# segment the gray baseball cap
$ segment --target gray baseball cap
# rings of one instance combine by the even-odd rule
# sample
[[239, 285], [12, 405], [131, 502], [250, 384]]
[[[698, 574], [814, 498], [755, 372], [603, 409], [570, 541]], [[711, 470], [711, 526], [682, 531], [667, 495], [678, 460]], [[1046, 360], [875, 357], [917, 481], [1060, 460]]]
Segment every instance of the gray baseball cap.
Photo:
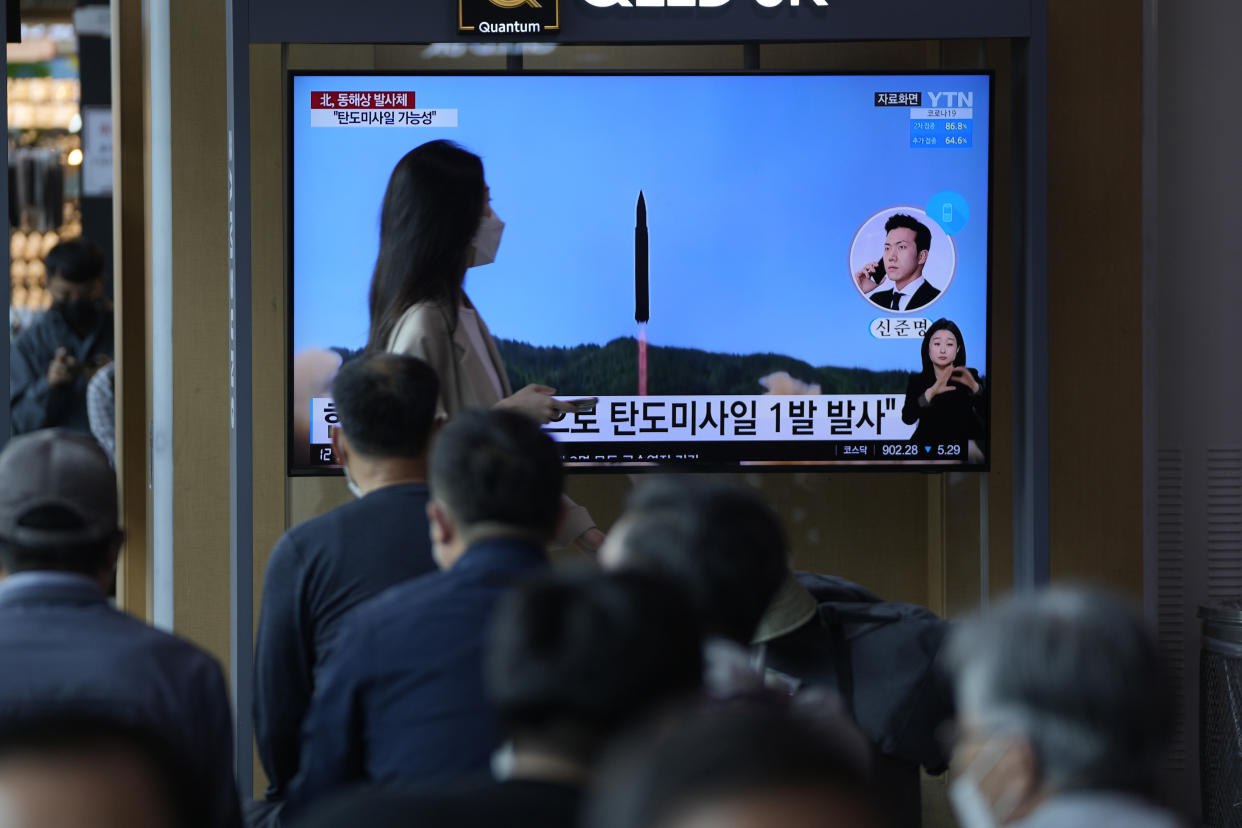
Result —
[[[118, 507], [115, 474], [104, 451], [91, 437], [64, 429], [48, 429], [12, 438], [0, 454], [0, 538], [25, 547], [72, 546], [107, 539], [118, 531]], [[38, 526], [44, 522], [30, 519], [36, 511], [49, 507], [62, 510], [66, 513], [65, 525], [49, 528]]]

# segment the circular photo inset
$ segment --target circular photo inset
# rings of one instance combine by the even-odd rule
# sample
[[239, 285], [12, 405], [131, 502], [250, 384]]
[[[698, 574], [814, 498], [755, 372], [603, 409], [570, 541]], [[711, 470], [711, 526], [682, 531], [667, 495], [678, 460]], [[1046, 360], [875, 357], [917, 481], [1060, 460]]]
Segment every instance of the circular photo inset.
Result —
[[879, 211], [867, 219], [856, 232], [849, 253], [849, 278], [860, 295], [877, 309], [894, 314], [916, 313], [935, 303], [949, 288], [956, 269], [956, 250], [952, 238], [921, 208], [910, 206], [896, 206]]

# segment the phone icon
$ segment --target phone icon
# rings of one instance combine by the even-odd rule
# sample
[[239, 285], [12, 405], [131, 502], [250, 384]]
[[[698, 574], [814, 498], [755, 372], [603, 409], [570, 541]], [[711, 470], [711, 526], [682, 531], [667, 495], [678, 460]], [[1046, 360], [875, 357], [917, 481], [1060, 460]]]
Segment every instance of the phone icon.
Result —
[[947, 224], [952, 223], [953, 219], [953, 206], [951, 202], [947, 202], [942, 206], [941, 215], [941, 224]]

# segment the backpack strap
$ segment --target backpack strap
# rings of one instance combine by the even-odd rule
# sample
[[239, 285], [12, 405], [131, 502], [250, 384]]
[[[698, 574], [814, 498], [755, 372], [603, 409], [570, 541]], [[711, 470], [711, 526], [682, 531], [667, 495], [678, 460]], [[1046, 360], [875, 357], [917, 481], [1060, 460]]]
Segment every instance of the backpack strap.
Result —
[[844, 620], [839, 612], [831, 604], [821, 603], [818, 608], [820, 623], [828, 632], [831, 649], [831, 656], [838, 692], [849, 716], [854, 719], [854, 679], [852, 665], [845, 636]]

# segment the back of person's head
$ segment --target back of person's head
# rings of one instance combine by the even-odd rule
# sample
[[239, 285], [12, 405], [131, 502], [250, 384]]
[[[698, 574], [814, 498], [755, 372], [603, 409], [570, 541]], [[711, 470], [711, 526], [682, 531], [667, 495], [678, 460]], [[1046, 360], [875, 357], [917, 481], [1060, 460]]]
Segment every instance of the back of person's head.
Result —
[[1122, 599], [1100, 588], [1057, 587], [1034, 593], [1015, 595], [957, 627], [950, 640], [948, 653], [962, 724], [983, 732], [979, 739], [1019, 736], [1030, 746], [1042, 789], [1055, 791], [1075, 788], [1150, 791], [1158, 762], [1171, 728], [1172, 707], [1156, 647], [1145, 626]]
[[393, 354], [373, 353], [348, 361], [341, 367], [332, 384], [332, 393], [341, 428], [352, 450], [372, 458], [416, 458], [426, 453], [435, 417], [440, 384], [433, 370], [423, 361], [415, 357]]
[[44, 258], [44, 264], [48, 278], [61, 278], [74, 283], [86, 283], [100, 278], [104, 275], [105, 263], [103, 252], [98, 245], [82, 238], [61, 242], [52, 248]]
[[583, 823], [588, 828], [761, 828], [778, 825], [787, 828], [880, 828], [866, 772], [855, 763], [851, 749], [839, 745], [814, 722], [783, 708], [752, 703], [689, 711], [671, 722], [660, 722], [631, 736], [607, 754]]
[[440, 430], [431, 453], [429, 478], [432, 500], [446, 507], [460, 531], [482, 524], [492, 524], [522, 531], [545, 543], [554, 535], [560, 519], [564, 475], [561, 458], [555, 443], [529, 417], [510, 411], [494, 409], [464, 411]]
[[0, 799], [3, 803], [0, 825], [27, 828], [184, 828], [207, 828], [195, 807], [202, 795], [186, 768], [186, 764], [157, 733], [147, 728], [118, 723], [98, 716], [50, 715], [0, 723]]
[[748, 644], [755, 629], [788, 572], [788, 548], [785, 533], [777, 516], [756, 492], [748, 488], [699, 479], [670, 477], [645, 482], [634, 490], [621, 523], [612, 534], [602, 557], [606, 565], [637, 569], [671, 577], [689, 592], [705, 632]]
[[636, 572], [603, 573], [595, 570], [550, 574], [531, 581], [509, 593], [500, 604], [491, 624], [486, 663], [487, 693], [519, 747], [529, 743], [585, 764], [592, 763], [603, 744], [629, 723], [658, 706], [701, 687], [701, 636], [687, 597], [678, 587], [660, 578]]
[[31, 570], [61, 570], [96, 576], [110, 571], [119, 540], [116, 477], [104, 450], [88, 436], [62, 429], [50, 429], [12, 438], [0, 455], [0, 565], [8, 574]]
[[383, 201], [380, 224], [380, 244], [370, 290], [371, 329], [368, 344], [370, 351], [383, 351], [396, 322], [409, 307], [420, 302], [440, 302], [454, 310], [459, 302], [464, 274], [469, 262], [470, 244], [480, 224], [486, 204], [484, 171], [481, 158], [452, 142], [439, 139], [414, 148], [401, 159], [392, 172]]

